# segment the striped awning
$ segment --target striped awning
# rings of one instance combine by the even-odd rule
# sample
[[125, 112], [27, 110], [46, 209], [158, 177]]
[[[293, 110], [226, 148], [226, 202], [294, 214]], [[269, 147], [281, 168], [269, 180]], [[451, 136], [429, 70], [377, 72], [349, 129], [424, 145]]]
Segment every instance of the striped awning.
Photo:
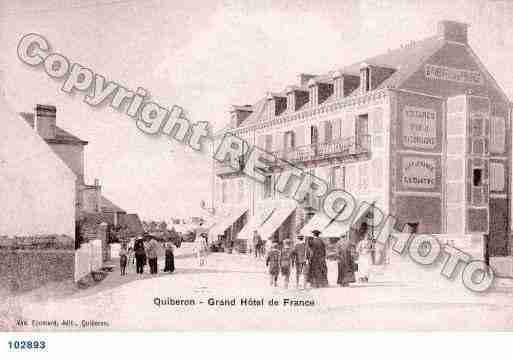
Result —
[[227, 229], [231, 226], [247, 212], [247, 208], [236, 208], [227, 215], [225, 217], [219, 218], [218, 222], [209, 230], [209, 234], [216, 236], [223, 235]]
[[296, 203], [283, 202], [281, 206], [276, 208], [268, 220], [264, 222], [258, 231], [262, 238], [262, 239], [266, 240], [272, 237], [273, 235], [296, 209]]
[[254, 230], [260, 231], [261, 226], [271, 217], [275, 210], [275, 205], [269, 205], [271, 206], [266, 206], [259, 211], [258, 211], [250, 218], [246, 224], [237, 235], [237, 238], [244, 239], [248, 240], [253, 238]]

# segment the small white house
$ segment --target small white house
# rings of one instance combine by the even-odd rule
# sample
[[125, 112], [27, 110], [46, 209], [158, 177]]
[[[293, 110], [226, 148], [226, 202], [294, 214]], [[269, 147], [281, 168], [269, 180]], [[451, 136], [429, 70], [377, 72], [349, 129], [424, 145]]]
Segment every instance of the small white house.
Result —
[[75, 232], [75, 175], [54, 152], [35, 130], [30, 127], [16, 112], [9, 107], [4, 98], [0, 96], [0, 202], [2, 206], [0, 217], [0, 235], [9, 237], [16, 236], [64, 235], [74, 238]]

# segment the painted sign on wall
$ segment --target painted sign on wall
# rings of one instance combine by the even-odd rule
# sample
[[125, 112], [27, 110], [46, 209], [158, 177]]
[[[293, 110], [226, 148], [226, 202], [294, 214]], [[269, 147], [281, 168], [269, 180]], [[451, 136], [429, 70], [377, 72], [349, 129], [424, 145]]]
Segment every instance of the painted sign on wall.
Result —
[[404, 146], [409, 147], [427, 149], [434, 149], [437, 144], [436, 129], [437, 125], [436, 120], [436, 111], [426, 108], [415, 107], [409, 106], [405, 106], [403, 110], [402, 133]]
[[481, 73], [477, 71], [468, 70], [442, 66], [438, 65], [426, 64], [425, 67], [425, 78], [433, 80], [440, 80], [477, 85], [481, 85], [485, 82]]
[[436, 182], [437, 176], [437, 161], [432, 158], [406, 156], [402, 158], [401, 170], [401, 180], [403, 188], [416, 189], [435, 189], [437, 184]]

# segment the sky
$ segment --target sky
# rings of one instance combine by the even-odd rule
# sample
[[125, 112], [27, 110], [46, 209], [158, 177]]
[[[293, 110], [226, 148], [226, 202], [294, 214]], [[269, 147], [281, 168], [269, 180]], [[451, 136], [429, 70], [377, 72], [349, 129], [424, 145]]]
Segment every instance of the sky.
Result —
[[18, 111], [31, 111], [37, 102], [57, 105], [57, 125], [88, 141], [85, 170], [88, 184], [100, 178], [103, 193], [126, 211], [139, 213], [142, 218], [159, 220], [205, 214], [200, 208], [200, 201], [210, 202], [212, 161], [208, 153], [198, 153], [169, 138], [147, 136], [140, 132], [128, 116], [108, 107], [93, 108], [83, 102], [83, 93], [68, 95], [60, 90], [62, 82], [49, 78], [41, 68], [32, 68], [21, 63], [16, 54], [17, 43], [27, 33], [43, 34], [55, 51], [130, 89], [142, 87], [149, 91], [153, 101], [170, 108], [173, 104], [183, 107], [191, 121], [208, 121], [213, 128], [219, 128], [228, 122], [230, 105], [253, 104], [269, 91], [279, 91], [296, 82], [298, 73], [322, 73], [435, 34], [437, 21], [446, 19], [469, 23], [469, 43], [509, 97], [513, 99], [513, 1], [413, 1], [391, 0], [318, 1], [270, 0], [241, 1], [199, 0], [178, 1], [152, 0], [19, 0], [15, 2], [0, 0], [0, 39], [4, 47], [0, 53], [0, 84], [10, 105]]

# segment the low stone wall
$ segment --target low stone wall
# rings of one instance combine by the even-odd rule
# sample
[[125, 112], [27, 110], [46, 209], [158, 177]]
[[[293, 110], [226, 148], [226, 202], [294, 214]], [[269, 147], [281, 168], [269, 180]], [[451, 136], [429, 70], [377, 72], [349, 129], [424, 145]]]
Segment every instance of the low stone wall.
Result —
[[11, 291], [18, 292], [33, 289], [54, 281], [73, 280], [75, 268], [75, 251], [71, 249], [28, 249], [24, 250], [6, 249], [0, 249], [0, 275], [1, 281], [0, 285]]

